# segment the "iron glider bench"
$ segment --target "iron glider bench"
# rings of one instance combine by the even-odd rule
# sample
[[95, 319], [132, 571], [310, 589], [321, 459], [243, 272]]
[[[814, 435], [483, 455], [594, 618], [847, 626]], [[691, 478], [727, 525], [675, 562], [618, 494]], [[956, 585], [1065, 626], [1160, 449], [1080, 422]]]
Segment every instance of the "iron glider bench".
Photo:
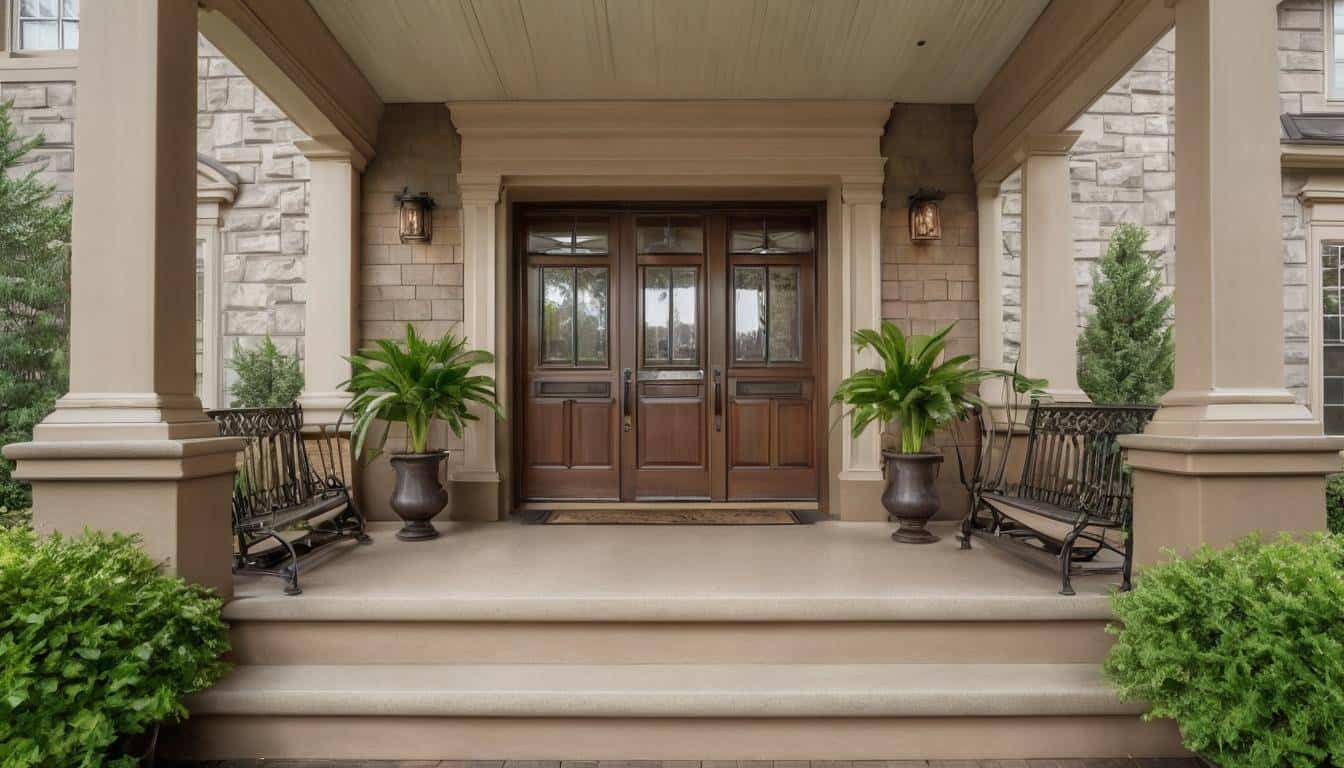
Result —
[[[304, 427], [302, 408], [296, 403], [286, 407], [225, 409], [207, 412], [219, 426], [221, 436], [247, 438], [240, 456], [231, 502], [232, 527], [236, 542], [232, 572], [277, 576], [286, 580], [285, 595], [300, 595], [299, 571], [309, 554], [336, 540], [353, 539], [363, 544], [372, 543], [346, 478], [350, 477], [339, 426]], [[274, 546], [258, 548], [268, 541]]]
[[[1071, 577], [1085, 573], [1121, 573], [1121, 590], [1130, 589], [1132, 572], [1132, 486], [1117, 436], [1142, 432], [1156, 410], [1155, 406], [1108, 406], [1085, 404], [1045, 404], [1033, 401], [1026, 416], [1027, 433], [1021, 473], [1016, 483], [1002, 481], [1015, 431], [1009, 423], [995, 427], [983, 411], [974, 412], [976, 439], [969, 452], [958, 442], [958, 458], [963, 480], [971, 496], [961, 533], [962, 549], [970, 549], [972, 535], [1009, 539], [1057, 557], [1062, 581], [1060, 594], [1073, 595]], [[1105, 564], [1096, 560], [1104, 551], [1120, 556], [1117, 564]]]

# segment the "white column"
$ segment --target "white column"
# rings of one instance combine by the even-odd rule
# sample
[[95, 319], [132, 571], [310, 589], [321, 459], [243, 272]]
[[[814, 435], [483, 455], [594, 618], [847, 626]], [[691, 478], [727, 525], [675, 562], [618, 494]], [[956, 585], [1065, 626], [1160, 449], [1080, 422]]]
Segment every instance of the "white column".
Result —
[[14, 476], [33, 483], [35, 521], [39, 529], [78, 533], [85, 527], [140, 533], [148, 553], [182, 576], [230, 593], [229, 501], [239, 440], [221, 438], [195, 395], [195, 154], [197, 9], [194, 3], [167, 1], [87, 4], [81, 23], [80, 80], [80, 139], [76, 146], [75, 198], [79, 201], [73, 227], [71, 331], [71, 390], [35, 432], [34, 442], [6, 446], [5, 455], [19, 463]]
[[299, 401], [304, 409], [305, 422], [311, 424], [336, 424], [351, 397], [339, 386], [349, 377], [350, 368], [346, 359], [353, 353], [357, 337], [356, 291], [359, 262], [357, 251], [360, 203], [359, 198], [360, 175], [365, 165], [364, 158], [333, 143], [306, 139], [295, 144], [310, 162], [309, 203], [309, 248], [304, 272], [307, 290], [304, 332], [304, 389]]
[[[463, 330], [470, 347], [498, 353], [496, 321], [497, 215], [502, 183], [500, 176], [460, 174], [458, 179], [461, 202], [461, 222], [464, 269], [464, 313]], [[498, 482], [500, 478], [496, 465], [496, 421], [488, 410], [475, 406], [472, 412], [480, 417], [478, 421], [469, 423], [465, 437], [465, 454], [463, 466], [452, 475], [455, 481], [480, 482]], [[496, 376], [498, 364], [481, 366], [478, 373]]]
[[1048, 379], [1046, 393], [1056, 402], [1085, 402], [1089, 399], [1077, 384], [1076, 326], [1077, 318], [1072, 236], [1072, 212], [1068, 152], [1080, 134], [1076, 132], [1029, 137], [1021, 151], [1022, 167], [1021, 337], [1020, 368], [1024, 375]]
[[1202, 543], [1222, 545], [1253, 530], [1300, 530], [1324, 527], [1324, 475], [1338, 470], [1342, 440], [1323, 437], [1321, 424], [1285, 389], [1282, 339], [1281, 180], [1278, 116], [1277, 47], [1274, 35], [1275, 4], [1255, 0], [1184, 0], [1176, 5], [1176, 197], [1180, 220], [1176, 230], [1175, 385], [1144, 434], [1122, 438], [1135, 473], [1134, 540], [1139, 562], [1159, 560], [1163, 546], [1185, 551]]
[[[835, 338], [846, 347], [841, 357], [842, 378], [864, 368], [878, 366], [880, 361], [870, 350], [859, 352], [849, 343], [854, 330], [879, 327], [881, 323], [881, 218], [882, 183], [877, 181], [845, 181], [842, 187], [842, 242], [841, 329]], [[850, 418], [837, 428], [843, 430], [841, 480], [881, 480], [881, 433], [876, 424], [856, 438], [850, 438]]]
[[[1002, 214], [1002, 202], [998, 183], [981, 183], [977, 189], [978, 238], [978, 296], [979, 366], [987, 368], [1003, 367], [1004, 354], [1003, 345]], [[1000, 379], [991, 379], [980, 384], [980, 396], [988, 405], [1002, 405], [1005, 401], [1005, 387]]]

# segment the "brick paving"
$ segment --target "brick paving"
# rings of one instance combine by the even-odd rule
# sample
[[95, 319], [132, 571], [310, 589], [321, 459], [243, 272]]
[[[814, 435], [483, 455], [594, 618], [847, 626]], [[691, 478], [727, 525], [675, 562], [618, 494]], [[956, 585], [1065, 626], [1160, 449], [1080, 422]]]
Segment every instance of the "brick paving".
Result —
[[478, 761], [314, 760], [256, 760], [189, 762], [159, 762], [160, 768], [1202, 768], [1198, 760], [1182, 758], [1108, 758], [1102, 759], [918, 760], [874, 761], [599, 761], [583, 760], [559, 761]]

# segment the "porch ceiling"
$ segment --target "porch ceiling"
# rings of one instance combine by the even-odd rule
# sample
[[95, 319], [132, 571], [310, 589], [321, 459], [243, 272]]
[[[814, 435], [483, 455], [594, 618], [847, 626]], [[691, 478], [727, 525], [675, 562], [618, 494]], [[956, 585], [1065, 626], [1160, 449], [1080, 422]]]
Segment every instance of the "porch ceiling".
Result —
[[1049, 0], [775, 0], [385, 0], [310, 0], [312, 6], [386, 102], [431, 102], [468, 100], [796, 98], [864, 99], [956, 103], [973, 102], [1046, 6]]

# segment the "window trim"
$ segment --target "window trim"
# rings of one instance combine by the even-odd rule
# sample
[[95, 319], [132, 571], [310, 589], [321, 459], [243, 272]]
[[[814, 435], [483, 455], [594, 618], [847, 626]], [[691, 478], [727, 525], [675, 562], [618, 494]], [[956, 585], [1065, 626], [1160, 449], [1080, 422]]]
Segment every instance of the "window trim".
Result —
[[[1337, 108], [1344, 107], [1344, 83], [1336, 83], [1335, 78], [1335, 6], [1336, 0], [1325, 0], [1323, 7], [1324, 18], [1323, 23], [1324, 37], [1323, 46], [1323, 62], [1324, 96], [1327, 107]], [[1340, 61], [1344, 64], [1344, 57]]]
[[[59, 47], [55, 49], [23, 49], [20, 44], [19, 8], [22, 0], [6, 0], [5, 13], [4, 36], [6, 52], [15, 57], [63, 57], [76, 55], [79, 47], [71, 48]], [[58, 40], [63, 40], [62, 16], [63, 0], [56, 0], [58, 12], [56, 19], [58, 35]], [[82, 23], [82, 7], [81, 18], [73, 20], [77, 23]]]

